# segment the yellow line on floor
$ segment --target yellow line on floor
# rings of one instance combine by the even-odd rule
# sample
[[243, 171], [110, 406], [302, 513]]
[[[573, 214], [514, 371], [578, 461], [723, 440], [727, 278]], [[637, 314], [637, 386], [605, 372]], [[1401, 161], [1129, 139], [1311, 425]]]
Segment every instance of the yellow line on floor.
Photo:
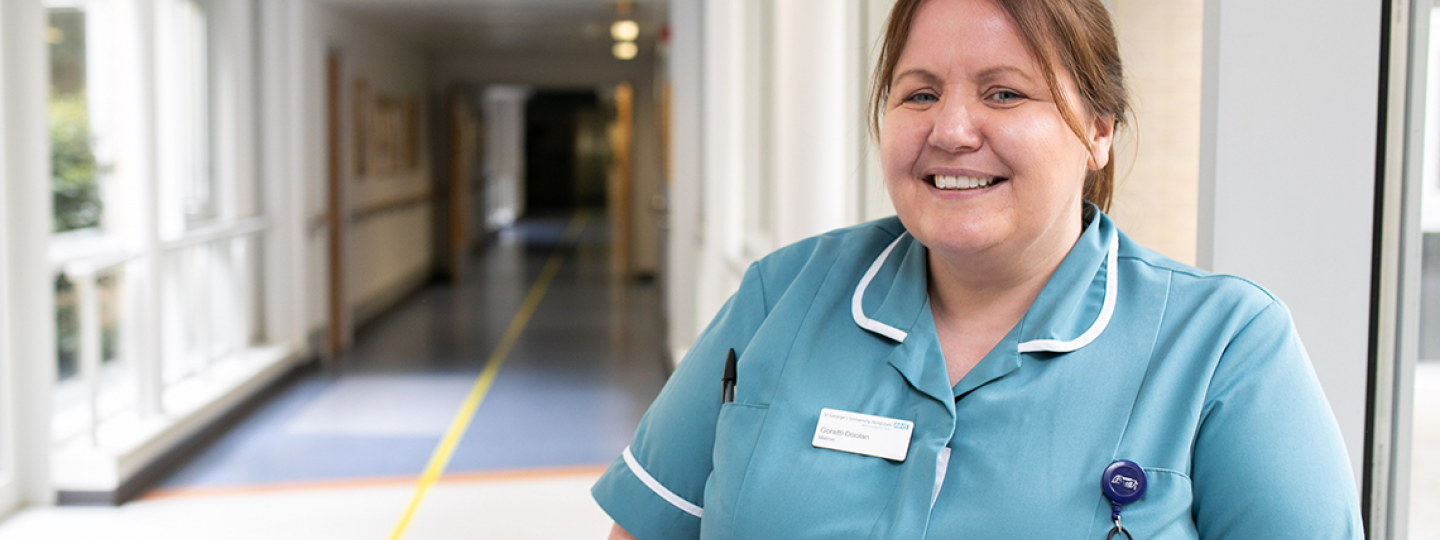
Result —
[[[439, 479], [470, 423], [478, 407], [490, 389], [503, 362], [528, 323], [558, 271], [563, 259], [562, 252], [557, 249], [551, 256], [498, 344], [434, 452], [420, 478], [414, 494], [404, 514], [389, 538], [393, 540], [401, 539], [429, 489]], [[565, 233], [565, 239], [567, 243], [575, 240], [588, 218], [588, 210], [580, 209], [573, 217]]]

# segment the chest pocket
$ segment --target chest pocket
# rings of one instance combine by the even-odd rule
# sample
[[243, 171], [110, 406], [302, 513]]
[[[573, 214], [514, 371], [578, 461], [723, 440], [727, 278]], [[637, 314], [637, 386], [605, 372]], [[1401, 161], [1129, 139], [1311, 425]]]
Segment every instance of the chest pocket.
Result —
[[[1171, 470], [1146, 468], [1147, 486], [1145, 494], [1139, 501], [1123, 507], [1121, 515], [1124, 528], [1136, 539], [1155, 540], [1193, 540], [1199, 537], [1191, 515], [1193, 496], [1191, 481], [1186, 475]], [[1095, 517], [1095, 524], [1087, 538], [1103, 540], [1112, 527], [1110, 504], [1102, 499]]]
[[705, 487], [703, 516], [701, 538], [734, 538], [732, 527], [740, 491], [756, 449], [756, 443], [769, 410], [768, 406], [737, 402], [722, 404], [716, 427], [716, 442], [712, 458], [713, 468]]
[[810, 442], [818, 419], [818, 409], [809, 415], [786, 408], [746, 406], [736, 403], [722, 409], [714, 459], [714, 470], [707, 484], [702, 539], [742, 539], [863, 538], [871, 534], [880, 518], [889, 512], [903, 464], [879, 458], [813, 447]]

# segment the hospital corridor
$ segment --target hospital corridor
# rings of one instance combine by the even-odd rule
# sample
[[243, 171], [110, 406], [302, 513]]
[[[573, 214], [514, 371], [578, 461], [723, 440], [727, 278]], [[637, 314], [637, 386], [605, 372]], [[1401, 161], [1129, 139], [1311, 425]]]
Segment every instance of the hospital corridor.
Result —
[[[601, 539], [613, 531], [604, 492], [641, 495], [698, 529], [704, 501], [675, 493], [644, 469], [641, 446], [687, 445], [637, 430], [669, 379], [745, 301], [737, 292], [765, 272], [758, 262], [785, 245], [897, 215], [881, 113], [869, 113], [891, 9], [910, 0], [2, 0], [0, 18], [0, 540]], [[1100, 222], [1177, 264], [1243, 277], [1284, 303], [1337, 428], [1335, 472], [1353, 483], [1366, 539], [1440, 540], [1440, 10], [1429, 0], [1102, 0], [1114, 24], [1131, 104], [1113, 135], [1114, 198]], [[865, 275], [823, 315], [903, 345], [909, 334], [873, 319], [865, 287], [890, 280], [885, 258], [906, 232], [867, 267], [838, 269], [823, 276]], [[1111, 319], [1118, 234], [1095, 290], [1096, 333]], [[934, 509], [946, 470], [964, 468], [945, 448], [923, 488]], [[717, 407], [750, 390], [732, 366], [713, 386]], [[606, 475], [632, 474], [630, 488], [594, 487]]]
[[[603, 217], [582, 210], [574, 215], [523, 220], [468, 262], [467, 281], [426, 287], [379, 319], [328, 366], [311, 365], [289, 376], [257, 404], [136, 499], [121, 507], [69, 507], [26, 513], [4, 525], [0, 538], [363, 538], [387, 535], [405, 518], [407, 534], [415, 538], [572, 538], [601, 536], [608, 530], [608, 520], [588, 499], [588, 486], [627, 443], [635, 424], [669, 373], [659, 340], [658, 298], [654, 284], [617, 285], [611, 277]], [[418, 493], [419, 479], [434, 465], [440, 471], [425, 493]]]

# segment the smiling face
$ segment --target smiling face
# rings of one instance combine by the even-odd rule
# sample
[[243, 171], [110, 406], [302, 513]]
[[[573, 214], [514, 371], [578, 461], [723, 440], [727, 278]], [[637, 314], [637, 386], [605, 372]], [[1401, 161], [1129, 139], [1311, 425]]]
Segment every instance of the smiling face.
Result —
[[[907, 39], [896, 63], [880, 131], [881, 158], [887, 188], [899, 216], [910, 233], [937, 256], [1003, 266], [1044, 264], [1051, 259], [1058, 265], [1080, 234], [1082, 190], [1087, 172], [1105, 166], [1113, 131], [1113, 119], [1092, 117], [1082, 106], [1072, 106], [1087, 135], [1083, 142], [1065, 122], [1046, 83], [1045, 74], [1007, 13], [990, 0], [926, 0], [916, 11]], [[1070, 77], [1062, 71], [1055, 74], [1070, 104], [1081, 104]]]

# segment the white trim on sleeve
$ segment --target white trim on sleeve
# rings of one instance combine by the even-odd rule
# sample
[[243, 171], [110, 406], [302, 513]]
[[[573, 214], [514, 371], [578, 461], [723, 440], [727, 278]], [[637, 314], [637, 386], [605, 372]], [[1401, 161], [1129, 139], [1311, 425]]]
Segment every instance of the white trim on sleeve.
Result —
[[852, 315], [857, 325], [863, 328], [889, 338], [897, 342], [903, 342], [909, 334], [899, 329], [867, 317], [863, 311], [862, 300], [867, 287], [883, 265], [894, 248], [907, 233], [903, 233], [886, 247], [869, 268], [860, 281], [854, 293], [852, 300]]
[[679, 509], [698, 518], [702, 517], [703, 509], [700, 507], [685, 500], [662, 485], [640, 466], [628, 445], [621, 454], [627, 466], [640, 481], [663, 499]]
[[1048, 352], [1065, 353], [1077, 350], [1089, 344], [1101, 334], [1108, 325], [1113, 314], [1116, 302], [1118, 266], [1118, 233], [1112, 232], [1106, 260], [1106, 278], [1105, 295], [1100, 314], [1089, 329], [1077, 338], [1069, 341], [1049, 340], [1033, 340], [1019, 344], [1018, 349], [1019, 353], [1036, 352]]

